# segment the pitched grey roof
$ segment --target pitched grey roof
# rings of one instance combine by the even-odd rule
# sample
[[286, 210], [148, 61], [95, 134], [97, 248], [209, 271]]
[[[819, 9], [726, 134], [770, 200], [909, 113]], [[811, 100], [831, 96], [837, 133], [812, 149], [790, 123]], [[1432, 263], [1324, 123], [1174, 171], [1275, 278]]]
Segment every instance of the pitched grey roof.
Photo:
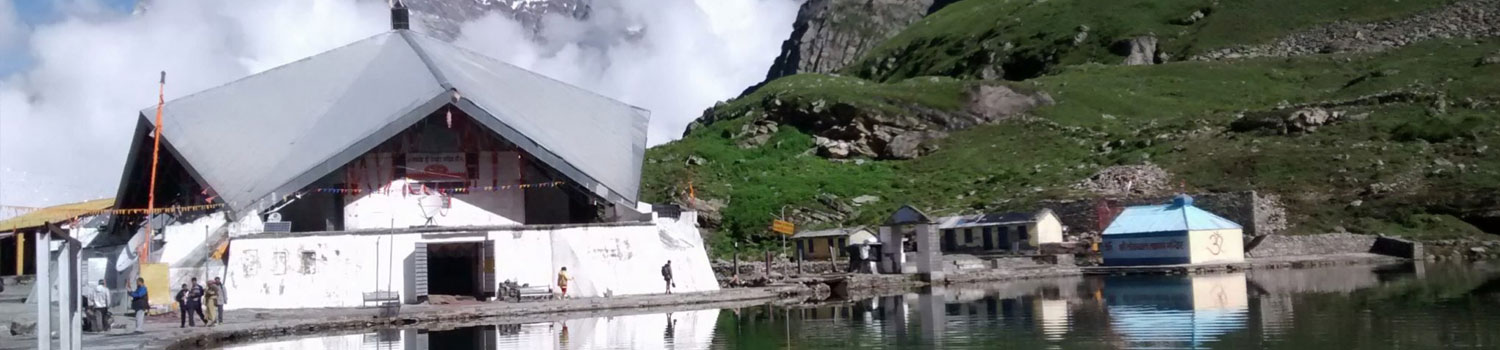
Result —
[[[455, 105], [484, 125], [599, 197], [634, 207], [638, 193], [649, 112], [417, 33], [400, 30], [384, 33], [218, 87], [167, 102], [164, 111], [163, 145], [182, 158], [192, 174], [216, 192], [232, 210], [262, 209], [287, 194], [307, 186], [383, 142], [453, 100], [450, 89], [457, 89], [461, 98]], [[157, 108], [153, 105], [140, 111], [141, 122], [149, 130]], [[150, 140], [137, 134], [137, 142]]]
[[810, 238], [836, 236], [843, 236], [855, 233], [865, 229], [864, 227], [856, 226], [857, 227], [837, 228], [813, 231], [805, 231], [797, 233], [790, 238], [795, 239]]

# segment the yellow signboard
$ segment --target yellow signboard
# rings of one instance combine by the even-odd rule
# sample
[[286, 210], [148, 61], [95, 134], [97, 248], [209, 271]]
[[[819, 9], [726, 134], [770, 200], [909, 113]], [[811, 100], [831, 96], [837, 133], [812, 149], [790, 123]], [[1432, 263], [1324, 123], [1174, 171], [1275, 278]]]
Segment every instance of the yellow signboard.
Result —
[[148, 293], [148, 303], [151, 305], [166, 305], [171, 306], [175, 304], [169, 281], [170, 265], [163, 263], [142, 264], [139, 268], [139, 277], [145, 279]]
[[787, 235], [793, 235], [795, 231], [795, 227], [794, 224], [788, 221], [780, 220], [774, 220], [771, 227], [772, 231], [780, 233]]

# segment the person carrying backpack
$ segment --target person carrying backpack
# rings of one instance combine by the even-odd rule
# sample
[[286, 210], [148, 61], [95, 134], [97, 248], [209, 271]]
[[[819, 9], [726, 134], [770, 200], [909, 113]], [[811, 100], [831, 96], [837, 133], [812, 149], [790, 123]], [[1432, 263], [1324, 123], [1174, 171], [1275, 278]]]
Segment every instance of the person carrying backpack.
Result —
[[662, 266], [661, 273], [664, 279], [666, 286], [666, 294], [672, 294], [671, 290], [675, 285], [673, 279], [671, 268], [671, 261], [669, 260]]

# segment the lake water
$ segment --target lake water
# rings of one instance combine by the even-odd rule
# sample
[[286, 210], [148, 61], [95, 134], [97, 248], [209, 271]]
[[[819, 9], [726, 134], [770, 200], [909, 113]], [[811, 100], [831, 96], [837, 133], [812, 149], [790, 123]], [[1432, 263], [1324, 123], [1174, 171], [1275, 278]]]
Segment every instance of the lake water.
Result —
[[555, 322], [483, 326], [439, 331], [401, 330], [284, 340], [233, 347], [239, 349], [794, 349], [855, 348], [1188, 349], [1500, 349], [1500, 265], [1424, 265], [1344, 267], [1189, 276], [1081, 277], [1010, 282], [976, 286], [934, 288], [928, 291], [801, 307], [764, 306], [568, 320]]

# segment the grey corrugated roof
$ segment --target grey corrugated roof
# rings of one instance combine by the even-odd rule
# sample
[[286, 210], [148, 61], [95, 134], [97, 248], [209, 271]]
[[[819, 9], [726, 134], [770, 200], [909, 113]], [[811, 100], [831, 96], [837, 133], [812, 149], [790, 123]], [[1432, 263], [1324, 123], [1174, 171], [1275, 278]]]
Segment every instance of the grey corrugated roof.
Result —
[[855, 233], [865, 229], [864, 227], [856, 226], [857, 227], [837, 228], [827, 229], [823, 230], [799, 232], [792, 236], [793, 239], [809, 238], [833, 236], [841, 236]]
[[[195, 176], [212, 188], [232, 210], [259, 209], [335, 170], [451, 101], [450, 89], [457, 89], [462, 98], [457, 105], [471, 116], [585, 188], [606, 199], [633, 206], [636, 201], [649, 117], [646, 111], [404, 29], [384, 33], [218, 87], [167, 102], [164, 111], [164, 146], [177, 153]], [[156, 110], [154, 105], [140, 111], [141, 122], [150, 125]]]
[[969, 215], [949, 216], [938, 219], [938, 228], [943, 229], [995, 225], [1013, 223], [1032, 222], [1037, 221], [1038, 215], [1034, 213], [1006, 212], [1008, 213], [975, 214]]

